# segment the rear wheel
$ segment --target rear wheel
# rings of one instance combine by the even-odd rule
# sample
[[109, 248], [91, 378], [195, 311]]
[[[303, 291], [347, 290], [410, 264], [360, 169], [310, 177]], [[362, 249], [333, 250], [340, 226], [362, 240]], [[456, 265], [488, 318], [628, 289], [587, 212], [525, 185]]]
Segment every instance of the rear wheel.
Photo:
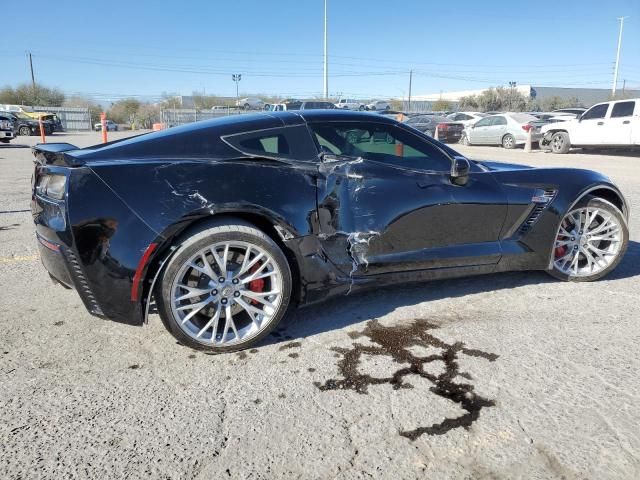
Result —
[[240, 350], [257, 343], [274, 329], [286, 312], [290, 299], [292, 286], [291, 273], [285, 256], [273, 240], [255, 227], [239, 220], [231, 220], [223, 223], [217, 222], [186, 239], [171, 259], [163, 274], [155, 293], [159, 312], [165, 326], [180, 342], [193, 348], [218, 353]]
[[18, 133], [22, 136], [30, 136], [31, 134], [31, 129], [27, 126], [22, 126], [21, 128], [20, 126]]
[[557, 132], [552, 136], [550, 144], [552, 152], [558, 154], [564, 154], [569, 152], [571, 146], [569, 137], [568, 133], [564, 132]]
[[554, 246], [553, 257], [553, 268], [549, 273], [559, 279], [567, 281], [592, 281], [604, 277], [618, 265], [625, 253], [628, 243], [628, 229], [623, 216], [619, 209], [606, 200], [589, 196], [571, 209], [565, 216], [560, 224]]
[[515, 148], [516, 144], [515, 139], [512, 134], [506, 134], [502, 139], [502, 144], [503, 148], [507, 149], [511, 149]]

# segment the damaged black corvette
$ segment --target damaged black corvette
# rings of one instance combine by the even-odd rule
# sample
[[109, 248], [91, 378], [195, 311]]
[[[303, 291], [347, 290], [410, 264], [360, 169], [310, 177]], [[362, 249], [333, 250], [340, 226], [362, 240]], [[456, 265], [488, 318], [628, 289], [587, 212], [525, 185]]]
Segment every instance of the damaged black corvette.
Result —
[[153, 301], [166, 328], [184, 345], [215, 352], [239, 350], [258, 342], [276, 326], [290, 306], [309, 304], [369, 287], [516, 270], [544, 270], [561, 280], [590, 281], [608, 274], [621, 260], [628, 244], [628, 210], [623, 195], [609, 179], [593, 171], [559, 168], [538, 169], [519, 165], [472, 161], [415, 129], [375, 114], [331, 110], [241, 115], [197, 123], [82, 149], [66, 144], [37, 145], [33, 149], [36, 161], [33, 183], [32, 208], [41, 259], [53, 280], [76, 290], [92, 315], [136, 325], [145, 324]]

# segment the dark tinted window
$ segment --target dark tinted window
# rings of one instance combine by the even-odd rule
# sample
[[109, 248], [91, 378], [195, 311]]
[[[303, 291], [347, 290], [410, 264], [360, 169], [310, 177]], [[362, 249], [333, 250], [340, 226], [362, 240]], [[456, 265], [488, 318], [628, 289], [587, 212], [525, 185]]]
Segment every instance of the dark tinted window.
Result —
[[334, 122], [309, 124], [323, 150], [337, 154], [363, 158], [408, 168], [438, 171], [449, 171], [451, 164], [449, 158], [435, 146], [419, 137], [393, 125], [355, 122], [336, 123]]
[[593, 107], [586, 112], [582, 117], [583, 120], [592, 119], [597, 119], [604, 118], [606, 114], [608, 108], [608, 104], [601, 104]]
[[635, 105], [635, 101], [630, 101], [626, 102], [619, 102], [614, 104], [613, 109], [611, 115], [612, 118], [617, 117], [623, 117], [632, 116], [634, 111]]
[[241, 148], [248, 153], [264, 153], [288, 155], [290, 152], [289, 146], [287, 141], [283, 134], [278, 134], [276, 135], [270, 135], [258, 136], [244, 139], [239, 142]]

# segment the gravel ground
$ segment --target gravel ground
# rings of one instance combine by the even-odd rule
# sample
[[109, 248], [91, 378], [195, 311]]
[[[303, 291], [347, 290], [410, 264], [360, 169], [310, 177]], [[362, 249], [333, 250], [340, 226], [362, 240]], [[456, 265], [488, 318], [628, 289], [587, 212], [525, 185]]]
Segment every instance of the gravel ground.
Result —
[[[540, 272], [505, 274], [392, 288], [335, 300], [299, 311], [255, 350], [213, 357], [178, 346], [155, 315], [146, 328], [130, 327], [90, 317], [75, 292], [53, 286], [38, 259], [29, 207], [32, 164], [29, 148], [38, 139], [20, 137], [9, 147], [0, 146], [0, 321], [3, 332], [0, 349], [0, 478], [278, 478], [492, 478], [635, 479], [640, 477], [640, 381], [640, 309], [637, 302], [640, 283], [640, 157], [510, 151], [489, 147], [459, 148], [467, 156], [546, 166], [573, 166], [601, 170], [619, 184], [631, 205], [631, 241], [626, 258], [610, 278], [592, 284], [563, 284]], [[99, 133], [55, 136], [82, 146], [99, 141]], [[447, 371], [451, 380], [435, 381], [410, 373], [420, 367], [433, 376]]]

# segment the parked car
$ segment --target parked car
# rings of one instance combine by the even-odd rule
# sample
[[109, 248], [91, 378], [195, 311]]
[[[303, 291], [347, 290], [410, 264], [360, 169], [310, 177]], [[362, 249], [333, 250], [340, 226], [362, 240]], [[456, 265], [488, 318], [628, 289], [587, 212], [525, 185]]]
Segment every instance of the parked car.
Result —
[[605, 102], [594, 105], [579, 117], [569, 121], [551, 124], [543, 126], [541, 130], [542, 138], [540, 144], [542, 149], [549, 149], [554, 153], [567, 153], [571, 147], [596, 148], [605, 148], [636, 147], [640, 146], [640, 98], [634, 99]]
[[408, 118], [404, 123], [411, 126], [416, 129], [423, 132], [434, 138], [436, 130], [438, 131], [438, 140], [447, 143], [456, 143], [460, 141], [464, 127], [463, 123], [459, 122], [453, 122], [450, 118], [441, 116], [431, 115], [419, 115]]
[[505, 114], [489, 116], [481, 119], [474, 124], [466, 127], [462, 135], [461, 142], [465, 145], [501, 145], [507, 149], [511, 149], [526, 142], [529, 130], [532, 130], [532, 142], [537, 143], [541, 137], [540, 128], [544, 123], [532, 115], [524, 113], [505, 113]]
[[14, 114], [19, 113], [37, 121], [41, 118], [41, 119], [49, 124], [52, 132], [59, 131], [64, 131], [62, 123], [59, 117], [54, 113], [43, 111], [35, 111], [33, 107], [21, 105], [9, 104], [0, 104], [0, 110]]
[[360, 100], [344, 98], [340, 98], [335, 105], [338, 109], [357, 110], [365, 110], [365, 104]]
[[366, 110], [377, 111], [381, 111], [390, 110], [391, 106], [389, 102], [378, 100], [380, 101], [375, 101], [366, 105], [365, 108]]
[[14, 137], [14, 125], [12, 116], [10, 115], [0, 113], [0, 142], [5, 143], [9, 143]]
[[[0, 114], [11, 117], [14, 125], [14, 133], [21, 136], [40, 135], [40, 122], [28, 116], [21, 112], [13, 111], [11, 112], [0, 112]], [[53, 131], [53, 125], [48, 121], [43, 121], [42, 123], [46, 135], [50, 135]]]
[[583, 114], [587, 109], [582, 107], [572, 107], [570, 108], [564, 108], [553, 110], [552, 113], [569, 114], [575, 116], [573, 117], [577, 117]]
[[[110, 120], [106, 120], [105, 122], [106, 130], [109, 131], [118, 131], [118, 126], [114, 121]], [[94, 130], [97, 131], [101, 131], [102, 129], [102, 122], [98, 122], [94, 124]]]
[[449, 115], [448, 114], [448, 118], [452, 121], [462, 123], [465, 127], [474, 123], [488, 115], [480, 112], [457, 112]]
[[297, 100], [275, 104], [270, 105], [269, 111], [280, 111], [299, 110], [322, 109], [336, 109], [336, 106], [332, 103], [328, 101], [310, 100], [301, 101]]
[[236, 101], [236, 106], [243, 109], [248, 110], [262, 110], [264, 106], [264, 102], [262, 99], [255, 97], [246, 97]]
[[76, 290], [91, 314], [125, 323], [144, 325], [153, 299], [163, 323], [182, 345], [215, 353], [239, 350], [257, 343], [278, 325], [290, 305], [303, 305], [368, 288], [384, 288], [391, 284], [511, 270], [543, 270], [563, 281], [593, 281], [610, 273], [622, 259], [628, 244], [628, 206], [619, 189], [605, 176], [585, 169], [539, 168], [467, 159], [451, 148], [406, 125], [380, 115], [332, 110], [312, 110], [226, 117], [194, 123], [83, 149], [63, 143], [36, 145], [31, 206], [40, 258], [54, 280]]

